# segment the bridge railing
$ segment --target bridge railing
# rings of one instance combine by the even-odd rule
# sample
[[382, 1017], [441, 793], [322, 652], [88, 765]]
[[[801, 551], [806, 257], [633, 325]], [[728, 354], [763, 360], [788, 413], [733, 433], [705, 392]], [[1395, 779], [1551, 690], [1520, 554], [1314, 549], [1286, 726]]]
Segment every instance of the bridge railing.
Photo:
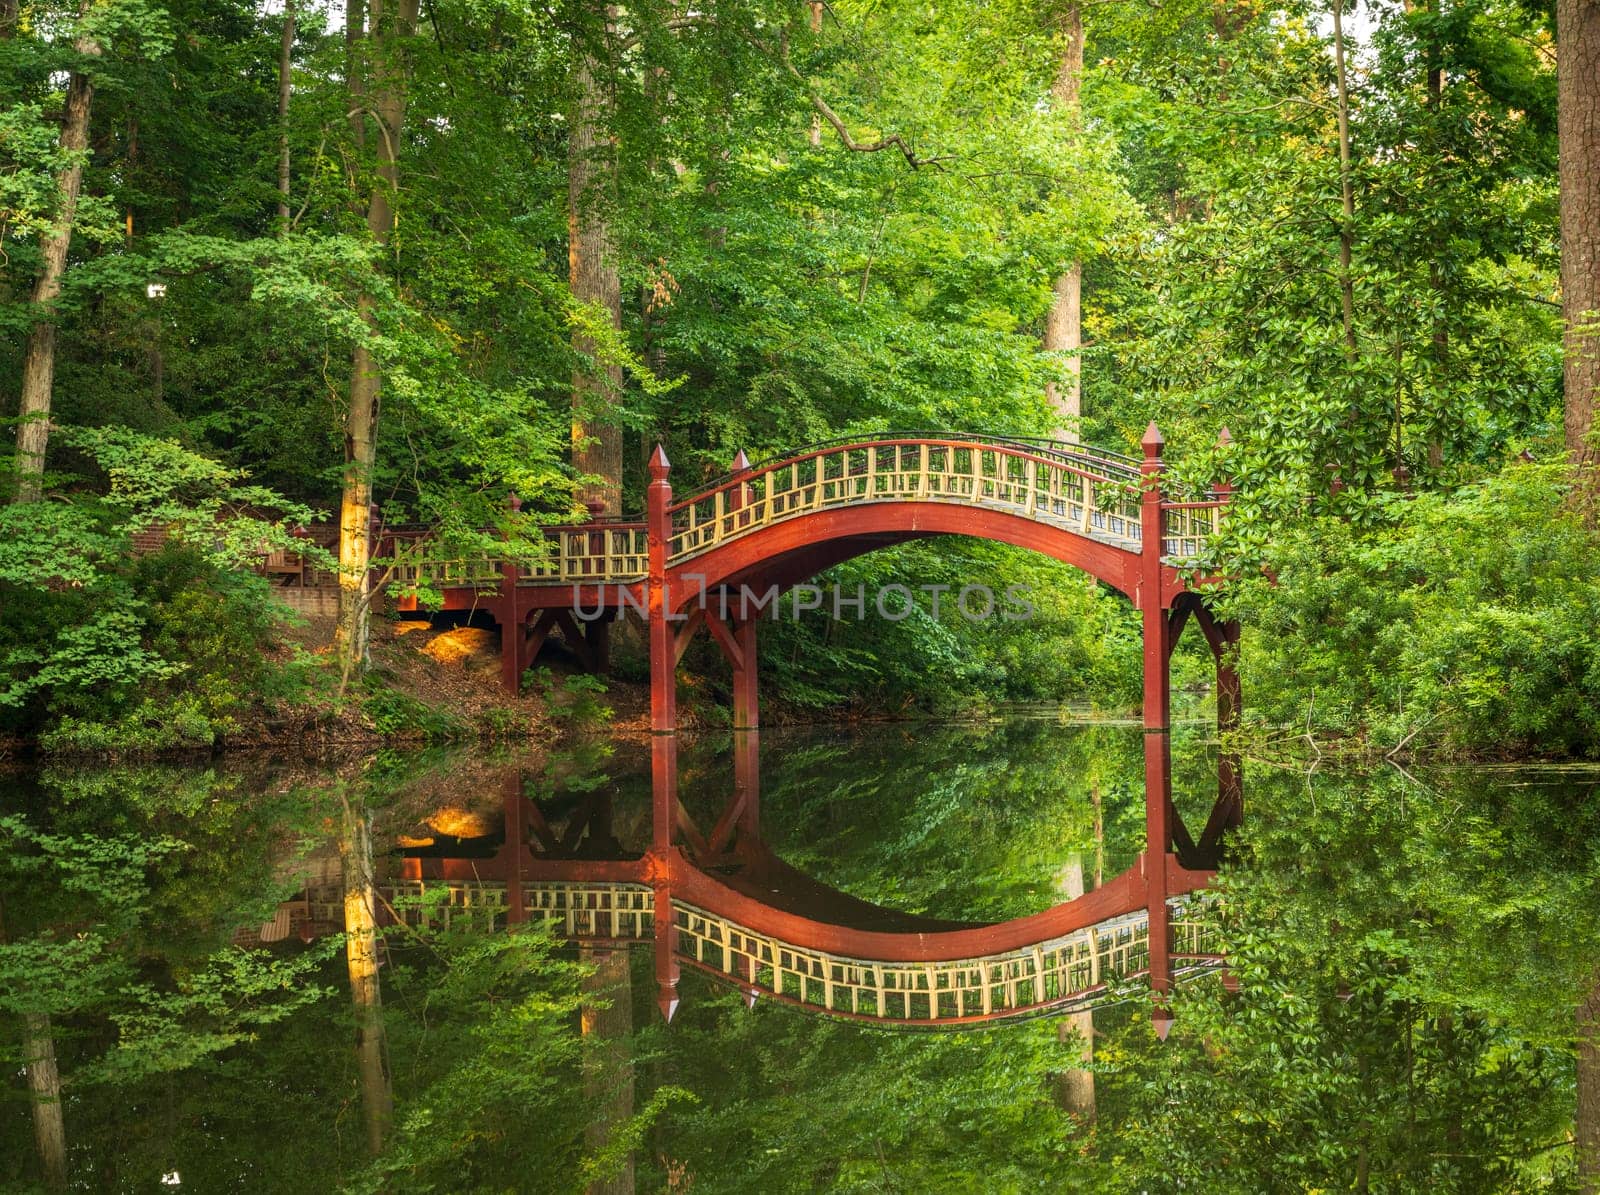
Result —
[[[674, 902], [679, 954], [702, 969], [739, 986], [830, 1014], [897, 1023], [943, 1023], [994, 1019], [1084, 1002], [1112, 993], [1148, 969], [1148, 923], [1146, 913], [1130, 914], [1027, 949], [974, 959], [914, 963], [877, 961], [844, 957], [784, 942], [697, 907]], [[1204, 922], [1179, 916], [1170, 925], [1172, 950], [1192, 967], [1207, 957], [1210, 931]]]
[[673, 529], [668, 560], [679, 563], [726, 541], [792, 518], [837, 507], [895, 501], [945, 502], [981, 506], [1060, 526], [1136, 550], [1140, 540], [1138, 475], [1129, 465], [1085, 456], [1084, 463], [1011, 444], [976, 442], [963, 439], [917, 439], [845, 444], [822, 448], [743, 472], [670, 508]]
[[[1112, 918], [1045, 943], [977, 958], [920, 962], [882, 961], [841, 956], [785, 941], [695, 905], [673, 900], [677, 957], [720, 980], [819, 1012], [895, 1024], [946, 1024], [996, 1019], [1121, 998], [1148, 969], [1148, 919], [1144, 910]], [[526, 918], [550, 924], [558, 935], [575, 941], [642, 942], [655, 938], [654, 895], [649, 885], [620, 882], [536, 881], [520, 885]], [[385, 920], [420, 928], [498, 931], [510, 924], [511, 896], [503, 881], [395, 881], [380, 887]], [[1215, 927], [1198, 915], [1191, 902], [1172, 899], [1169, 943], [1179, 972], [1215, 964]], [[342, 890], [321, 886], [307, 894], [306, 913], [315, 932], [336, 932], [343, 924]]]
[[419, 537], [393, 538], [394, 583], [405, 588], [495, 588], [503, 582], [506, 563], [512, 563], [519, 584], [579, 584], [639, 579], [648, 571], [647, 531], [644, 522], [607, 522], [584, 525], [549, 527], [544, 532], [550, 542], [547, 554], [539, 560], [513, 560], [489, 554], [469, 557], [435, 555], [429, 540]]
[[[846, 506], [907, 501], [947, 503], [983, 507], [1050, 524], [1133, 551], [1141, 547], [1139, 475], [1131, 461], [1100, 450], [1051, 442], [1027, 443], [988, 437], [921, 437], [833, 443], [736, 473], [670, 507], [669, 563], [680, 564], [723, 543], [799, 516]], [[493, 588], [503, 583], [508, 562], [519, 585], [551, 585], [637, 581], [648, 573], [648, 542], [645, 522], [609, 522], [547, 528], [551, 550], [538, 561], [509, 561], [493, 555], [455, 557], [435, 555], [424, 538], [393, 538], [394, 582], [405, 588]], [[1216, 530], [1226, 494], [1195, 501], [1164, 501], [1162, 554], [1183, 560], [1199, 555]]]
[[1180, 560], [1191, 559], [1201, 554], [1207, 543], [1216, 535], [1222, 513], [1228, 505], [1227, 497], [1216, 497], [1196, 502], [1163, 502], [1162, 556]]

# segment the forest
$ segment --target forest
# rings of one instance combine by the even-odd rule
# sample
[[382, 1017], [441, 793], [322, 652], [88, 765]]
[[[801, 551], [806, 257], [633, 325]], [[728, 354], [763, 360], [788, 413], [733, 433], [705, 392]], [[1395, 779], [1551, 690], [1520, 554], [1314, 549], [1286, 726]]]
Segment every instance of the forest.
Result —
[[[1286, 1190], [1600, 1191], [1600, 785], [1600, 439], [1600, 0], [638, 0], [343, 0], [0, 0], [0, 1050], [18, 1076], [0, 1142], [28, 1157], [19, 1189], [139, 1189], [172, 1173], [202, 1189], [497, 1190]], [[1227, 496], [1226, 514], [1182, 571], [1241, 632], [1221, 656], [1245, 696], [1223, 739], [1173, 750], [1246, 757], [1261, 796], [1219, 886], [1241, 998], [1208, 982], [1183, 991], [1170, 1043], [1122, 1008], [1095, 1022], [882, 1038], [701, 985], [671, 1029], [652, 1022], [649, 986], [546, 934], [375, 936], [372, 921], [286, 949], [236, 949], [294, 891], [291, 858], [373, 859], [373, 839], [455, 841], [416, 822], [452, 770], [516, 766], [533, 800], [562, 804], [646, 773], [618, 732], [596, 758], [587, 736], [644, 727], [646, 636], [619, 633], [604, 681], [549, 653], [496, 690], [493, 620], [435, 615], [441, 590], [395, 546], [401, 533], [442, 560], [539, 570], [572, 523], [644, 518], [658, 449], [680, 495], [812, 445], [943, 433], [1137, 461], [1153, 424], [1173, 488]], [[787, 746], [765, 765], [784, 848], [841, 891], [921, 915], [1008, 919], [1063, 898], [1062, 860], [1134, 849], [1101, 824], [1138, 754], [1099, 725], [1059, 740], [1007, 718], [1065, 706], [1113, 724], [1140, 707], [1141, 612], [1110, 584], [1022, 546], [938, 534], [831, 563], [817, 580], [844, 590], [1026, 590], [1031, 618], [976, 620], [914, 596], [908, 617], [843, 619], [825, 606], [762, 626], [760, 698], [770, 726], [921, 726], [930, 743], [854, 770], [841, 747]], [[738, 741], [714, 646], [702, 639], [674, 692], [691, 725]], [[1171, 651], [1179, 715], [1222, 719], [1207, 643], [1192, 634]], [[348, 1043], [372, 1040], [380, 961], [397, 1068]], [[537, 1161], [495, 1125], [544, 1118], [553, 1144]], [[301, 1141], [293, 1159], [263, 1162], [251, 1117]], [[908, 810], [878, 812], [921, 758], [932, 780]], [[284, 561], [326, 602], [288, 605]], [[887, 1094], [923, 1092], [943, 1136]], [[875, 1092], [871, 1106], [832, 1105], [838, 1083]], [[723, 1051], [760, 1061], [760, 1075], [722, 1073]], [[684, 771], [705, 788], [726, 744]], [[831, 855], [805, 836], [814, 821], [846, 844]], [[994, 885], [958, 879], [968, 846]], [[598, 1046], [594, 1018], [637, 1008]], [[597, 1094], [625, 1071], [627, 1100]]]
[[[1508, 3], [1378, 6], [888, 4], [606, 8], [169, 6], [106, 0], [83, 9], [8, 5], [4, 30], [2, 415], [17, 420], [3, 541], [3, 724], [16, 738], [89, 749], [212, 745], [276, 704], [337, 711], [368, 657], [370, 525], [423, 525], [465, 554], [490, 536], [537, 558], [542, 524], [642, 510], [645, 455], [662, 443], [679, 485], [838, 435], [933, 429], [1065, 438], [1130, 452], [1153, 419], [1180, 474], [1234, 484], [1237, 510], [1213, 549], [1255, 634], [1242, 642], [1252, 727], [1472, 754], [1587, 754], [1599, 750], [1591, 490], [1563, 467], [1586, 460], [1596, 360], [1581, 343], [1595, 287], [1590, 77], [1578, 64], [1557, 83], [1560, 53], [1584, 63], [1589, 25], [1562, 41], [1551, 11]], [[1050, 596], [1027, 632], [919, 612], [900, 624], [783, 626], [786, 690], [809, 711], [1088, 696], [1111, 708], [1130, 700], [1125, 607], [1027, 554], [947, 540], [906, 546], [840, 567], [845, 584], [899, 575], [1026, 579]], [[345, 587], [339, 625], [284, 651], [276, 617], [241, 569], [310, 525]], [[168, 529], [160, 553], [132, 549], [150, 526]]]

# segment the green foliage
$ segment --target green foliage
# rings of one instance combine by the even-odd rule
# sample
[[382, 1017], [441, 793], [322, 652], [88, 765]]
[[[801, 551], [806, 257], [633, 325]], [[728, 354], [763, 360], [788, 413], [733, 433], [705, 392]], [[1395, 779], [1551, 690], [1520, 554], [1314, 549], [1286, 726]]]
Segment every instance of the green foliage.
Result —
[[1363, 528], [1334, 517], [1318, 519], [1282, 539], [1266, 557], [1276, 583], [1263, 579], [1244, 586], [1237, 602], [1251, 630], [1243, 639], [1242, 665], [1251, 718], [1260, 723], [1344, 734], [1368, 733], [1376, 747], [1492, 752], [1532, 751], [1594, 753], [1600, 749], [1600, 542], [1585, 519], [1564, 467], [1518, 464], [1472, 487], [1384, 502], [1374, 525]]
[[[396, 1134], [383, 1156], [352, 1184], [354, 1190], [406, 1189], [412, 1191], [568, 1191], [581, 1162], [582, 1125], [594, 1110], [570, 1095], [580, 1085], [585, 1048], [600, 1048], [575, 1033], [575, 1020], [584, 998], [583, 981], [593, 968], [561, 958], [546, 926], [528, 925], [503, 933], [423, 933], [385, 980], [391, 991], [414, 1015], [389, 1017], [390, 1049], [416, 1062], [396, 1083]], [[680, 1094], [663, 1089], [627, 1123], [614, 1126], [624, 1140], [636, 1140]], [[537, 1117], [540, 1165], [528, 1166], [527, 1123]], [[590, 1169], [606, 1169], [597, 1158]]]
[[374, 674], [365, 679], [365, 694], [361, 702], [361, 710], [375, 731], [381, 736], [400, 738], [421, 738], [428, 741], [446, 741], [461, 737], [465, 730], [457, 719], [419, 699], [391, 688]]
[[1570, 1148], [1572, 1011], [1593, 980], [1593, 950], [1582, 929], [1594, 918], [1593, 778], [1550, 773], [1440, 772], [1420, 784], [1393, 770], [1368, 776], [1306, 777], [1261, 771], [1253, 776], [1252, 818], [1224, 886], [1220, 913], [1237, 995], [1209, 980], [1181, 993], [1171, 1039], [1160, 1046], [1142, 1024], [1100, 1055], [1117, 1103], [1127, 1097], [1126, 1175], [1148, 1190], [1289, 1191], [1349, 1187], [1363, 1171], [1391, 1191], [1574, 1191]]
[[816, 580], [823, 592], [820, 608], [795, 616], [795, 597], [784, 596], [776, 623], [762, 625], [762, 667], [783, 702], [814, 709], [912, 709], [947, 715], [998, 702], [1076, 702], [1120, 710], [1136, 703], [1140, 663], [1137, 619], [1125, 602], [1070, 567], [1019, 549], [964, 539], [937, 546], [915, 543], [877, 552], [833, 569]]
[[[0, 506], [0, 592], [7, 616], [0, 622], [0, 718], [14, 728], [34, 731], [50, 750], [158, 750], [178, 746], [209, 746], [238, 726], [237, 717], [265, 692], [283, 688], [282, 671], [266, 658], [282, 628], [265, 586], [239, 568], [292, 541], [289, 528], [310, 513], [244, 481], [244, 475], [170, 442], [119, 429], [63, 429], [56, 439], [75, 448], [103, 480], [64, 492], [64, 500]], [[140, 533], [154, 533], [160, 546], [135, 548]]]
[[544, 699], [545, 711], [548, 716], [581, 732], [597, 729], [611, 720], [614, 710], [601, 700], [607, 692], [605, 680], [584, 672], [557, 679], [547, 668], [529, 669], [528, 677], [533, 680]]
[[686, 999], [669, 1032], [658, 1034], [675, 1080], [702, 1095], [702, 1103], [671, 1110], [666, 1162], [683, 1166], [696, 1191], [729, 1192], [765, 1188], [843, 1191], [979, 1189], [1000, 1192], [1028, 1192], [1062, 1174], [1070, 1155], [1071, 1118], [1055, 1104], [1046, 1078], [1064, 1057], [1052, 1023], [952, 1034], [894, 1034], [817, 1018], [777, 1005], [745, 1010], [737, 992], [715, 991], [685, 976]]

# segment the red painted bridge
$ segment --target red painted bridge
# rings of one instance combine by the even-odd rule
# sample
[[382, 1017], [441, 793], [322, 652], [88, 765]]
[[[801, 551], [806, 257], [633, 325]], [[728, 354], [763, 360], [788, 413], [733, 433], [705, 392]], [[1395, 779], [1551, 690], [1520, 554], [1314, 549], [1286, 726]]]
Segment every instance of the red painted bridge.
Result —
[[[1169, 659], [1178, 634], [1192, 619], [1214, 652], [1219, 727], [1233, 725], [1241, 700], [1231, 652], [1238, 626], [1214, 616], [1206, 601], [1207, 586], [1184, 579], [1227, 511], [1230, 486], [1191, 496], [1167, 493], [1161, 434], [1150, 425], [1138, 461], [1089, 448], [952, 434], [895, 436], [825, 445], [751, 468], [741, 455], [730, 475], [686, 499], [674, 500], [668, 460], [659, 446], [650, 462], [645, 520], [552, 528], [549, 554], [534, 564], [507, 559], [440, 560], [425, 542], [397, 546], [397, 580], [441, 593], [444, 608], [488, 610], [502, 624], [503, 681], [513, 690], [550, 632], [556, 629], [594, 670], [604, 670], [608, 622], [631, 608], [647, 621], [652, 684], [653, 840], [646, 861], [592, 876], [571, 869], [541, 874], [544, 881], [643, 885], [653, 893], [652, 925], [668, 939], [657, 955], [663, 1010], [676, 1006], [677, 934], [699, 933], [672, 902], [724, 919], [724, 951], [730, 926], [839, 959], [936, 965], [1030, 949], [1140, 910], [1159, 1025], [1172, 981], [1171, 900], [1203, 884], [1242, 808], [1237, 764], [1223, 756], [1212, 815], [1197, 839], [1183, 823], [1171, 799]], [[1027, 547], [1078, 567], [1127, 596], [1142, 615], [1147, 849], [1137, 866], [1099, 891], [1035, 918], [938, 940], [920, 934], [914, 946], [829, 935], [825, 926], [773, 921], [776, 914], [708, 898], [681, 858], [717, 859], [756, 825], [759, 791], [757, 627], [776, 595], [843, 561], [893, 543], [954, 533]], [[715, 827], [697, 827], [678, 801], [676, 671], [687, 645], [704, 628], [731, 666], [736, 775], [727, 807]], [[513, 867], [502, 881], [514, 885], [532, 877]]]

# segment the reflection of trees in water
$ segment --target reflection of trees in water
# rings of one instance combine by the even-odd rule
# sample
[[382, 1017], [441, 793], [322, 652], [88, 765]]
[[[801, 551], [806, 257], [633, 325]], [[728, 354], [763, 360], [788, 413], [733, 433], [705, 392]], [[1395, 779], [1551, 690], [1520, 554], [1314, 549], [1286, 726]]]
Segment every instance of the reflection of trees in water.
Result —
[[965, 727], [882, 727], [855, 738], [818, 742], [768, 735], [763, 763], [763, 820], [766, 839], [791, 863], [856, 896], [909, 911], [965, 920], [1000, 920], [1037, 911], [1058, 902], [1057, 876], [1072, 853], [1095, 852], [1095, 792], [1102, 798], [1108, 875], [1129, 866], [1143, 845], [1142, 747], [1137, 730], [1118, 726], [1065, 726], [1038, 720]]
[[1573, 1178], [1573, 1011], [1589, 986], [1600, 951], [1593, 929], [1600, 915], [1600, 861], [1594, 853], [1596, 780], [1574, 783], [1527, 773], [1438, 773], [1416, 781], [1391, 770], [1355, 778], [1252, 775], [1252, 815], [1227, 890], [1232, 962], [1241, 990], [1232, 998], [1206, 987], [1182, 997], [1174, 1040], [1161, 1050], [1135, 1049], [1118, 1081], [1132, 1110], [1134, 1155], [1146, 1158], [1148, 1173], [1222, 1192], [1311, 1186], [1478, 1191], [1560, 1189]]
[[[25, 1002], [52, 1019], [73, 1182], [102, 1189], [151, 1185], [174, 1169], [192, 1189], [408, 1188], [571, 1190], [587, 1154], [657, 1120], [638, 1159], [640, 1188], [660, 1189], [668, 1161], [702, 1193], [759, 1189], [1175, 1189], [1250, 1192], [1318, 1186], [1473, 1191], [1572, 1187], [1573, 1013], [1593, 971], [1600, 882], [1592, 781], [1504, 772], [1304, 778], [1251, 772], [1250, 813], [1226, 896], [1239, 994], [1208, 982], [1181, 992], [1172, 1040], [1158, 1047], [1135, 1005], [1099, 1011], [1092, 1135], [1061, 1107], [1056, 1079], [1080, 1059], [1051, 1020], [956, 1034], [890, 1034], [741, 998], [690, 973], [678, 1019], [664, 1030], [638, 982], [630, 1036], [596, 1036], [622, 1051], [585, 1068], [579, 1011], [588, 999], [576, 958], [541, 935], [385, 933], [382, 980], [395, 1114], [384, 1154], [368, 1168], [344, 962], [292, 938], [249, 955], [228, 946], [233, 929], [267, 921], [306, 842], [338, 837], [342, 818], [329, 774], [127, 768], [33, 778], [8, 789], [0, 870], [7, 933], [31, 952], [0, 951], [0, 1029], [8, 1059], [19, 1059]], [[762, 816], [787, 859], [866, 898], [943, 915], [997, 916], [1044, 907], [1077, 851], [1090, 886], [1094, 784], [1103, 792], [1108, 876], [1140, 849], [1137, 737], [1118, 728], [1019, 723], [954, 729], [878, 728], [844, 742], [767, 732]], [[345, 773], [362, 786], [377, 836], [424, 821], [435, 796], [475, 808], [443, 759]], [[608, 776], [623, 837], [638, 786], [625, 745], [612, 756], [533, 763], [529, 783], [561, 808]], [[725, 795], [732, 769], [711, 740], [687, 753], [701, 800]], [[639, 1120], [615, 1106], [592, 1118], [582, 1088], [633, 1072]], [[0, 1152], [19, 1159], [36, 1154], [29, 1105], [17, 1099], [0, 1118]], [[1199, 792], [1210, 762], [1180, 736], [1178, 755]], [[659, 1112], [674, 1083], [699, 1099]]]

